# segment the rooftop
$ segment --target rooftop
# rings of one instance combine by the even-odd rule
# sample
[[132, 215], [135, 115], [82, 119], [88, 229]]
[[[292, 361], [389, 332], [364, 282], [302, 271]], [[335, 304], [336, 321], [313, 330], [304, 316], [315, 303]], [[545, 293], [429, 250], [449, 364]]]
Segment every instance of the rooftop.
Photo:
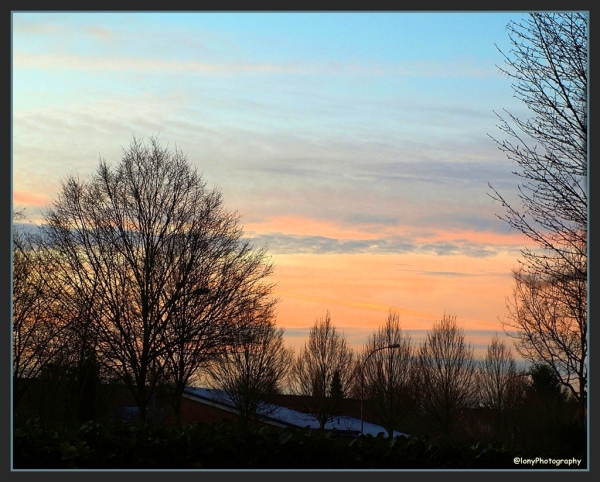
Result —
[[[319, 422], [309, 414], [273, 404], [269, 404], [259, 412], [266, 418], [281, 422], [286, 425], [302, 428], [308, 427], [312, 429], [319, 429]], [[185, 395], [191, 398], [197, 398], [215, 402], [233, 407], [232, 401], [222, 390], [202, 388], [189, 388], [185, 390]], [[325, 430], [354, 431], [360, 433], [361, 425], [361, 420], [350, 416], [336, 416], [324, 426]], [[376, 436], [380, 433], [387, 437], [387, 431], [381, 426], [367, 421], [363, 421], [363, 431], [365, 435], [371, 435]], [[408, 436], [408, 434], [396, 431], [394, 431], [394, 436]]]

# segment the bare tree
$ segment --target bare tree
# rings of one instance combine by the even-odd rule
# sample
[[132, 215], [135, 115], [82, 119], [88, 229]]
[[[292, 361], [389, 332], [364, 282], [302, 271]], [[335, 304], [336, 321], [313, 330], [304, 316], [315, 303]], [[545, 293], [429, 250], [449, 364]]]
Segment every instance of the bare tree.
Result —
[[[413, 354], [410, 336], [401, 330], [399, 314], [390, 310], [385, 325], [379, 328], [368, 340], [360, 357], [362, 368], [362, 381], [364, 385], [364, 398], [375, 417], [375, 420], [383, 426], [391, 437], [399, 424], [412, 409], [411, 393], [411, 377]], [[385, 349], [392, 346], [395, 348]]]
[[[272, 297], [273, 285], [264, 281], [272, 271], [272, 265], [268, 262], [266, 248], [254, 249], [248, 240], [241, 240], [242, 230], [234, 230], [232, 224], [224, 223], [211, 232], [207, 245], [211, 247], [204, 255], [202, 266], [197, 266], [198, 286], [207, 286], [199, 289], [206, 294], [204, 303], [196, 303], [193, 296], [185, 295], [178, 299], [170, 322], [166, 327], [164, 337], [166, 349], [160, 358], [163, 371], [160, 379], [167, 390], [175, 415], [176, 423], [181, 419], [181, 404], [184, 391], [194, 377], [229, 347], [239, 342], [239, 333], [246, 334], [250, 320], [262, 319], [273, 310], [278, 300]], [[238, 218], [230, 218], [233, 223]]]
[[480, 403], [485, 407], [493, 411], [494, 432], [501, 438], [507, 425], [507, 414], [515, 403], [515, 379], [518, 375], [515, 361], [511, 349], [506, 346], [506, 342], [501, 340], [496, 333], [487, 348], [486, 355], [479, 365], [477, 380]]
[[516, 349], [527, 361], [548, 363], [580, 402], [582, 412], [586, 403], [587, 359], [587, 179], [588, 15], [583, 12], [531, 13], [522, 23], [511, 22], [507, 26], [512, 47], [508, 55], [503, 53], [506, 67], [499, 70], [514, 81], [512, 86], [516, 98], [522, 101], [531, 113], [531, 118], [521, 119], [507, 112], [499, 127], [509, 140], [494, 140], [501, 151], [519, 167], [513, 173], [524, 181], [518, 187], [519, 207], [512, 205], [490, 185], [493, 199], [500, 202], [506, 211], [500, 218], [531, 241], [535, 247], [523, 249], [519, 267], [514, 273], [516, 285], [512, 302], [508, 303], [509, 315], [504, 331], [517, 339]]
[[261, 415], [268, 415], [273, 406], [265, 401], [266, 396], [281, 392], [283, 382], [293, 359], [293, 351], [285, 347], [283, 338], [284, 330], [275, 328], [272, 310], [268, 306], [265, 310], [248, 314], [246, 329], [238, 333], [232, 349], [221, 353], [207, 368], [215, 388], [221, 389], [228, 399], [232, 401], [239, 413], [242, 421], [247, 422], [258, 420]]
[[[44, 368], [61, 359], [62, 354], [68, 346], [66, 339], [68, 324], [60, 314], [56, 298], [52, 294], [51, 264], [40, 248], [39, 240], [36, 235], [24, 232], [14, 224], [12, 243], [13, 251], [12, 274], [12, 329], [13, 405], [15, 409], [33, 382], [39, 378]], [[16, 211], [13, 215], [14, 222], [24, 220], [24, 211]]]
[[487, 348], [486, 355], [479, 365], [478, 379], [479, 393], [480, 399], [482, 404], [498, 412], [503, 412], [506, 402], [507, 383], [517, 375], [516, 364], [511, 349], [507, 347], [504, 340], [500, 340], [496, 333]]
[[466, 343], [463, 329], [458, 327], [455, 315], [444, 314], [443, 319], [435, 323], [418, 350], [414, 372], [415, 380], [413, 385], [417, 391], [415, 395], [418, 409], [425, 422], [429, 423], [434, 430], [439, 430], [443, 436], [449, 437], [457, 422], [465, 410], [473, 406], [476, 390], [476, 363], [474, 359], [472, 346]]
[[290, 375], [291, 388], [296, 394], [310, 396], [310, 406], [306, 407], [322, 429], [338, 413], [340, 401], [338, 397], [332, 397], [331, 389], [334, 376], [338, 378], [342, 388], [348, 385], [354, 366], [354, 353], [347, 345], [343, 333], [338, 332], [332, 322], [328, 310], [323, 318], [317, 319], [310, 331], [308, 340], [294, 361]]
[[[174, 343], [193, 344], [203, 337], [207, 340], [203, 346], [227, 345], [230, 340], [219, 338], [228, 322], [228, 309], [212, 310], [206, 306], [233, 306], [244, 296], [232, 286], [231, 276], [242, 276], [248, 263], [242, 262], [228, 268], [235, 258], [247, 260], [257, 255], [241, 239], [242, 231], [238, 224], [238, 214], [225, 211], [219, 189], [208, 190], [200, 174], [188, 164], [186, 156], [178, 149], [171, 151], [160, 146], [157, 137], [146, 143], [134, 138], [115, 169], [101, 159], [96, 173], [86, 182], [71, 174], [62, 183], [62, 190], [45, 216], [44, 235], [57, 261], [55, 265], [61, 279], [61, 287], [76, 299], [88, 301], [89, 310], [87, 315], [93, 323], [97, 342], [95, 347], [99, 360], [130, 388], [137, 404], [139, 419], [146, 420], [146, 407], [156, 384], [164, 370], [165, 356], [173, 351]], [[260, 268], [250, 272], [255, 284], [270, 273], [270, 265], [262, 253]], [[188, 330], [178, 328], [187, 322], [193, 327]]]
[[509, 311], [509, 320], [504, 322], [505, 330], [515, 330], [509, 333], [516, 341], [516, 349], [524, 359], [535, 364], [543, 363], [551, 368], [560, 381], [580, 403], [581, 414], [586, 403], [587, 383], [587, 281], [575, 278], [569, 279], [547, 278], [540, 274], [528, 274], [522, 270], [514, 272], [516, 282], [511, 299], [506, 300]]

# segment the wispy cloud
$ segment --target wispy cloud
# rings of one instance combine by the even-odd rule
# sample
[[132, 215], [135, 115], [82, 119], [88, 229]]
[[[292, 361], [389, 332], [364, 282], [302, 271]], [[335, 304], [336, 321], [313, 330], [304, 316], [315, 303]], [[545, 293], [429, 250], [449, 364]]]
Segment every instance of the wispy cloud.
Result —
[[246, 227], [246, 235], [256, 244], [266, 244], [274, 252], [285, 254], [298, 253], [329, 254], [338, 253], [355, 254], [418, 253], [442, 256], [453, 256], [462, 255], [478, 258], [495, 256], [502, 252], [516, 252], [521, 248], [524, 241], [523, 236], [517, 233], [491, 229], [497, 226], [491, 222], [483, 222], [479, 227], [476, 220], [464, 213], [465, 219], [461, 221], [460, 216], [455, 214], [454, 225], [445, 225], [429, 221], [424, 224], [412, 224], [405, 219], [374, 211], [370, 213], [349, 213], [336, 218], [300, 215], [289, 215], [270, 217], [264, 216], [260, 222], [249, 223]]
[[[405, 78], [420, 77], [431, 78], [488, 78], [496, 75], [495, 69], [485, 66], [478, 66], [468, 59], [456, 61], [406, 61], [401, 64], [393, 63], [323, 61], [311, 62], [300, 60], [292, 60], [284, 62], [253, 62], [235, 61], [225, 62], [194, 60], [176, 60], [157, 58], [146, 58], [138, 56], [90, 55], [80, 55], [68, 52], [32, 53], [17, 49], [13, 53], [13, 68], [18, 69], [24, 68], [46, 70], [104, 72], [108, 71], [172, 74], [188, 74], [192, 73], [212, 75], [263, 74], [326, 75], [393, 76]], [[108, 31], [97, 31], [95, 35], [101, 34], [108, 38]]]
[[31, 54], [17, 51], [13, 56], [13, 68], [29, 68], [47, 70], [78, 70], [96, 72], [117, 71], [122, 73], [130, 71], [137, 72], [169, 74], [187, 74], [192, 73], [222, 75], [232, 75], [242, 73], [297, 73], [301, 70], [295, 65], [277, 65], [265, 63], [215, 63], [196, 61], [189, 61], [154, 59], [146, 59], [135, 57], [116, 58], [112, 57], [96, 57], [62, 54], [45, 55], [41, 54]]
[[441, 256], [449, 256], [464, 255], [470, 257], [489, 257], [497, 255], [500, 248], [505, 250], [506, 246], [483, 245], [462, 241], [451, 243], [439, 241], [438, 242], [418, 243], [415, 239], [398, 238], [382, 239], [340, 239], [314, 235], [301, 235], [278, 233], [261, 233], [251, 237], [252, 242], [257, 245], [268, 245], [270, 250], [275, 253], [287, 254], [298, 253], [323, 254], [358, 254], [375, 253], [379, 254], [392, 253], [396, 254], [407, 253], [414, 253], [433, 254]]
[[279, 307], [278, 324], [289, 329], [288, 337], [300, 339], [308, 333], [305, 329], [331, 305], [335, 322], [360, 344], [371, 328], [383, 322], [390, 306], [401, 310], [408, 328], [426, 328], [448, 308], [471, 327], [492, 327], [505, 308], [503, 295], [511, 289], [510, 269], [523, 242], [495, 217], [501, 208], [486, 195], [488, 181], [508, 197], [517, 190], [510, 163], [487, 135], [496, 129], [494, 110], [515, 106], [509, 83], [497, 73], [494, 42], [504, 35], [507, 15], [478, 15], [327, 14], [260, 16], [193, 13], [27, 12], [13, 14], [13, 204], [27, 206], [36, 217], [59, 190], [59, 179], [73, 171], [85, 178], [95, 170], [100, 157], [117, 165], [133, 134], [139, 138], [159, 134], [162, 145], [179, 146], [203, 175], [208, 186], [222, 189], [226, 209], [239, 210], [246, 234], [257, 246], [266, 243], [275, 259], [274, 281], [283, 300]]
[[13, 204], [16, 206], [22, 205], [23, 206], [39, 207], [43, 207], [47, 206], [51, 199], [47, 195], [43, 194], [38, 195], [34, 193], [29, 192], [17, 191], [13, 191]]
[[431, 276], [452, 277], [459, 277], [472, 276], [472, 274], [468, 273], [461, 272], [439, 271], [433, 271], [429, 272], [425, 272], [422, 274]]

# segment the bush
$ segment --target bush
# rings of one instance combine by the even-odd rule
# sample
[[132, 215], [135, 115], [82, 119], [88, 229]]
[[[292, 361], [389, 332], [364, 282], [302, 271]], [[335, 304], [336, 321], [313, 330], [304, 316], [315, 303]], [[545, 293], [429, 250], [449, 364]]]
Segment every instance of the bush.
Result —
[[[527, 467], [514, 467], [513, 455], [532, 459], [540, 454], [512, 454], [504, 447], [491, 444], [451, 444], [429, 443], [424, 438], [400, 436], [390, 439], [381, 434], [377, 436], [367, 435], [350, 440], [325, 431], [290, 428], [282, 430], [271, 427], [258, 428], [227, 421], [216, 423], [200, 423], [177, 427], [145, 423], [126, 423], [116, 420], [104, 423], [92, 422], [56, 430], [44, 428], [38, 419], [30, 419], [23, 423], [16, 421], [13, 436], [13, 466], [15, 470], [28, 469], [505, 469], [522, 469]], [[578, 469], [587, 467], [585, 459]], [[563, 465], [555, 468], [564, 469], [572, 468]]]

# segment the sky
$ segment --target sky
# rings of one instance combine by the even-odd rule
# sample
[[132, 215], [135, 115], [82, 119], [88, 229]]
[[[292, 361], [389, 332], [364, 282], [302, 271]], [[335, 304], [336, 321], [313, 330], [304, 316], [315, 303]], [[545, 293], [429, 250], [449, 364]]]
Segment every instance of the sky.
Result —
[[510, 172], [514, 167], [492, 140], [503, 138], [496, 112], [528, 117], [527, 109], [514, 98], [510, 80], [498, 71], [510, 49], [506, 25], [527, 15], [521, 12], [57, 12], [12, 11], [12, 208], [24, 208], [31, 222], [38, 223], [60, 189], [60, 180], [73, 172], [84, 179], [95, 171], [101, 158], [115, 166], [133, 138], [158, 137], [161, 145], [181, 149], [209, 186], [220, 188], [226, 208], [239, 212], [241, 226], [257, 247], [266, 243], [275, 267], [271, 280], [278, 298], [277, 325], [285, 329], [287, 345], [300, 349], [312, 325], [329, 311], [334, 326], [358, 350], [385, 321], [391, 309], [399, 313], [402, 327], [418, 342], [444, 314], [452, 314], [480, 355], [496, 332], [503, 337], [502, 320], [507, 320], [506, 300], [513, 288], [511, 273], [528, 241], [501, 221], [502, 207], [491, 200], [489, 183], [509, 200], [516, 200], [518, 178]]

